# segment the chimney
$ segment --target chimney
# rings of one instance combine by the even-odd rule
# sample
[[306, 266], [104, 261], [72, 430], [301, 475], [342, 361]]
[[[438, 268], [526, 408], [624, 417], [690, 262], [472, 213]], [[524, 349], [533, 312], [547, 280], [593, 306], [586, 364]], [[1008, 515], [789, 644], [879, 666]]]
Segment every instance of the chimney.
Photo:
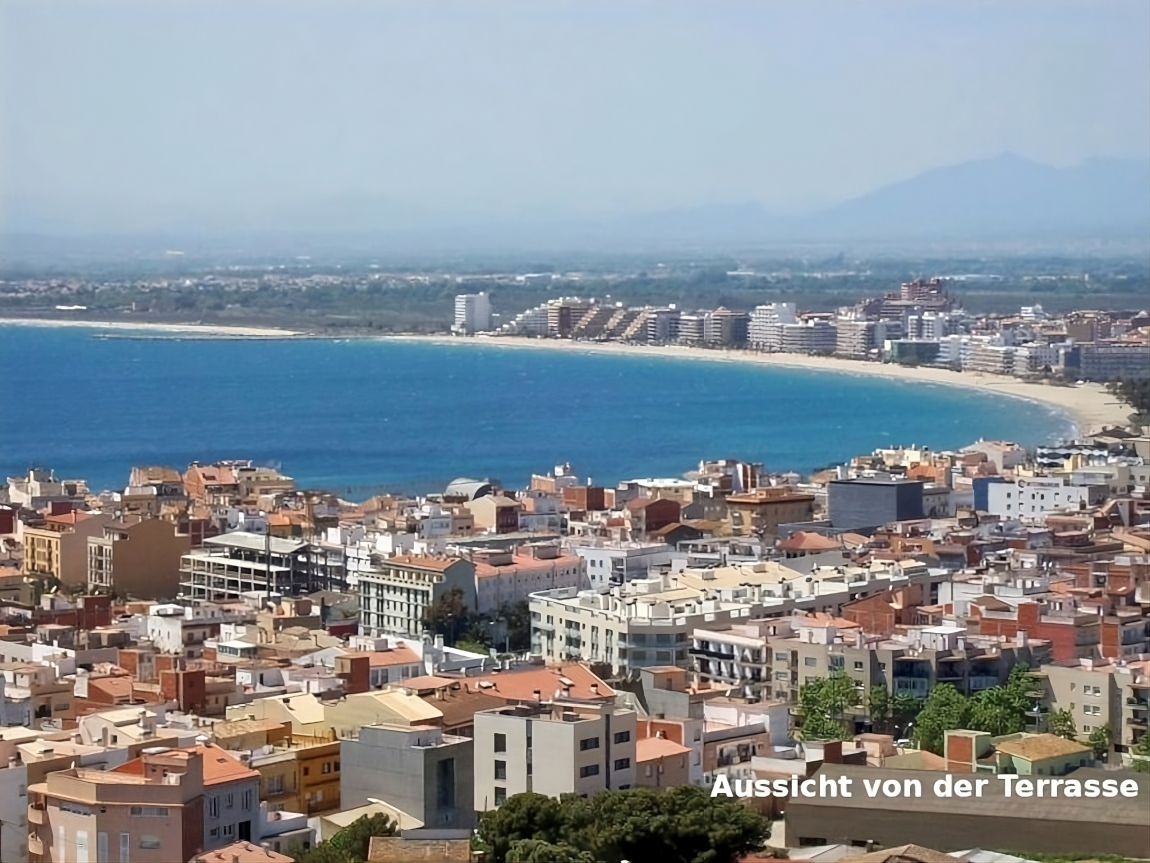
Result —
[[541, 690], [535, 689], [533, 692], [534, 699], [537, 701], [541, 701]]
[[597, 683], [592, 683], [590, 687], [591, 691], [593, 695], [598, 696], [599, 692]]

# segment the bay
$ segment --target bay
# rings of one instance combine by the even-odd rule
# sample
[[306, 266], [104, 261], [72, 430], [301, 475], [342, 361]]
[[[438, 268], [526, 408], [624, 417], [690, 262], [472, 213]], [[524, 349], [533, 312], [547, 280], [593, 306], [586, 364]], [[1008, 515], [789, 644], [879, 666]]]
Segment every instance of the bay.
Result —
[[1041, 404], [957, 388], [816, 371], [685, 359], [399, 340], [276, 340], [104, 339], [86, 328], [0, 327], [0, 468], [6, 476], [25, 472], [31, 464], [53, 468], [58, 476], [86, 478], [93, 489], [123, 487], [132, 464], [165, 464], [183, 469], [189, 462], [241, 457], [279, 466], [303, 487], [329, 489], [356, 499], [389, 489], [411, 492], [439, 491], [454, 476], [496, 478], [514, 487], [564, 461], [600, 485], [641, 476], [679, 476], [705, 458], [731, 457], [763, 462], [768, 470], [806, 472], [884, 446], [916, 443], [938, 449], [961, 447], [979, 438], [1012, 440], [1031, 446], [1068, 436], [1073, 426], [1063, 414]]

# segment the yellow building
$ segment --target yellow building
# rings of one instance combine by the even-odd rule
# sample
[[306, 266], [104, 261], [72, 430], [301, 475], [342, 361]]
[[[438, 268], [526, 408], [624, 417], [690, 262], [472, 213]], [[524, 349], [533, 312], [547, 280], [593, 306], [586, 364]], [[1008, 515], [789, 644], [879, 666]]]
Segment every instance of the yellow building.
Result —
[[23, 532], [24, 553], [23, 573], [29, 576], [54, 577], [67, 586], [87, 585], [87, 546], [89, 537], [102, 536], [105, 525], [112, 521], [112, 516], [74, 511], [65, 514], [48, 516], [43, 527], [26, 527]]

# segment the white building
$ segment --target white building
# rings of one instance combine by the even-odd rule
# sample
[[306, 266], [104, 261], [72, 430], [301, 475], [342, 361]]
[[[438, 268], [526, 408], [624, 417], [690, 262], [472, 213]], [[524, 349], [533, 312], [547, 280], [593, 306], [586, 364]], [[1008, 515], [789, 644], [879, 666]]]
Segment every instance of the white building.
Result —
[[457, 333], [469, 335], [480, 332], [488, 332], [491, 328], [492, 311], [489, 297], [484, 291], [476, 294], [465, 294], [457, 295], [455, 299], [455, 312], [452, 330]]
[[569, 549], [585, 561], [585, 574], [590, 587], [594, 589], [601, 589], [648, 576], [651, 567], [666, 565], [672, 562], [674, 548], [664, 543], [649, 543], [636, 541], [620, 542], [607, 542], [600, 539], [583, 543], [569, 543]]
[[474, 714], [474, 808], [478, 813], [497, 808], [517, 793], [532, 792], [554, 797], [571, 792], [589, 797], [602, 790], [625, 790], [634, 786], [636, 763], [636, 712], [612, 704], [557, 700], [553, 702], [527, 703]]
[[1006, 518], [1037, 517], [1050, 512], [1085, 509], [1090, 503], [1090, 487], [1064, 485], [1064, 480], [1056, 478], [1037, 477], [1022, 479], [1009, 483], [992, 483], [987, 487], [988, 497], [988, 513]]

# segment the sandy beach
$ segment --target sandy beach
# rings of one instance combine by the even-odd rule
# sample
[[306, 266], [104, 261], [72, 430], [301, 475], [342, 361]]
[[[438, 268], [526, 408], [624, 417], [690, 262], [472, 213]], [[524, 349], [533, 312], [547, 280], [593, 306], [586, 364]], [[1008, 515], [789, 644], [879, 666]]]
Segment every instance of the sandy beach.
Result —
[[84, 328], [114, 331], [133, 331], [188, 335], [204, 337], [258, 338], [279, 338], [301, 336], [301, 332], [284, 329], [222, 325], [151, 323], [74, 320], [60, 320], [29, 318], [0, 318], [0, 326], [5, 325], [34, 326], [53, 328], [63, 327]]
[[531, 349], [563, 350], [588, 354], [593, 353], [675, 358], [715, 362], [738, 362], [848, 374], [864, 375], [929, 384], [961, 387], [1045, 404], [1059, 410], [1071, 419], [1081, 433], [1088, 433], [1104, 426], [1126, 425], [1132, 409], [1122, 404], [1101, 385], [1092, 383], [1068, 386], [1059, 386], [1025, 381], [1005, 376], [860, 361], [838, 358], [788, 354], [772, 354], [735, 350], [724, 351], [675, 346], [647, 346], [514, 337], [476, 337], [471, 339], [428, 336], [392, 336], [383, 338], [418, 340], [449, 345], [483, 345]]

